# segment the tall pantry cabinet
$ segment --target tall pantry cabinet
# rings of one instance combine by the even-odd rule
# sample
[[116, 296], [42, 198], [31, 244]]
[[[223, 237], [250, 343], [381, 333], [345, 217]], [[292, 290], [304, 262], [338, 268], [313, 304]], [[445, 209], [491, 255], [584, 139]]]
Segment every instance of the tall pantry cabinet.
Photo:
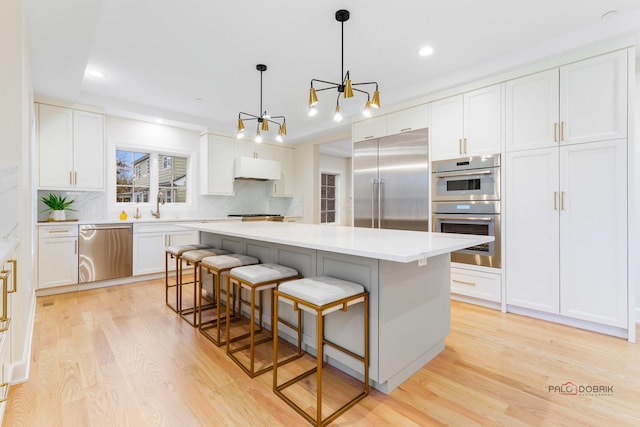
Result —
[[627, 68], [627, 52], [622, 50], [506, 82], [506, 158], [505, 165], [506, 305], [545, 312], [619, 328], [627, 328]]

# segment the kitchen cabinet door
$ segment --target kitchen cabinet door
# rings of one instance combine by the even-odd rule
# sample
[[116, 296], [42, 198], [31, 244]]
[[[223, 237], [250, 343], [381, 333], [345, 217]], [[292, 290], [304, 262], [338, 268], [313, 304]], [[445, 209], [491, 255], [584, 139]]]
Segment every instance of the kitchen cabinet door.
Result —
[[77, 236], [70, 236], [68, 237], [62, 237], [39, 239], [38, 246], [38, 289], [74, 284], [78, 284], [78, 267]]
[[626, 140], [614, 140], [595, 143], [566, 146], [560, 148], [560, 188], [562, 195], [560, 220], [561, 314], [575, 318], [622, 328], [627, 328], [627, 183]]
[[195, 230], [192, 231], [186, 230], [184, 231], [174, 231], [168, 234], [168, 245], [171, 246], [180, 245], [195, 244], [199, 244], [199, 232]]
[[38, 104], [38, 153], [39, 187], [51, 189], [69, 189], [73, 187], [73, 112], [69, 109], [42, 104]]
[[623, 50], [577, 62], [560, 68], [560, 125], [562, 133], [562, 144], [571, 144], [625, 138], [627, 133], [627, 51]]
[[392, 135], [419, 129], [423, 129], [428, 127], [429, 118], [428, 115], [428, 104], [423, 104], [414, 107], [398, 111], [387, 115], [387, 134]]
[[273, 160], [279, 161], [281, 166], [281, 179], [273, 182], [273, 196], [282, 197], [289, 197], [293, 196], [293, 149], [286, 147], [273, 146]]
[[507, 153], [504, 168], [505, 186], [505, 259], [506, 299], [507, 304], [555, 314], [559, 312], [560, 263], [559, 252], [559, 196], [558, 192], [559, 178], [559, 158], [558, 147], [552, 148]]
[[469, 92], [464, 94], [464, 125], [463, 142], [462, 146], [464, 156], [477, 156], [494, 154], [501, 152], [501, 85], [494, 85], [488, 87]]
[[[165, 252], [168, 242], [166, 233], [161, 232], [159, 233], [149, 233], [133, 234], [133, 276], [138, 275], [163, 272], [165, 267]], [[169, 268], [173, 270], [176, 268]]]
[[73, 123], [74, 179], [75, 189], [92, 190], [99, 190], [104, 189], [104, 115], [81, 111], [73, 111]]
[[[235, 157], [243, 157], [256, 158], [268, 160], [271, 160], [273, 155], [273, 149], [271, 145], [263, 143], [257, 143], [252, 140], [254, 135], [249, 133], [252, 139], [248, 140], [235, 140]], [[263, 137], [267, 135], [265, 134]]]
[[431, 148], [431, 161], [461, 157], [463, 157], [463, 151], [462, 145], [463, 141], [464, 123], [463, 121], [464, 107], [463, 95], [459, 95], [432, 102], [430, 107], [431, 111], [431, 123], [429, 141]]
[[200, 147], [200, 194], [205, 195], [226, 195], [231, 196], [235, 194], [234, 189], [234, 147], [235, 141], [231, 138], [216, 135], [208, 134], [201, 136]]
[[387, 128], [387, 115], [381, 115], [363, 121], [357, 122], [352, 125], [352, 141], [355, 142], [382, 137], [388, 135]]
[[558, 145], [559, 131], [558, 127], [559, 107], [559, 72], [557, 68], [506, 82], [505, 86], [506, 96], [506, 151], [510, 152], [528, 149], [553, 147]]

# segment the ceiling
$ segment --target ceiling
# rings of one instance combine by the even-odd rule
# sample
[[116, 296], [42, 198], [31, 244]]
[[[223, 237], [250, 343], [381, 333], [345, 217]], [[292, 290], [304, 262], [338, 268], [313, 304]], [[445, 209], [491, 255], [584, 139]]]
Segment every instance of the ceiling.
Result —
[[[630, 34], [635, 36], [640, 30], [640, 0], [540, 0], [524, 2], [509, 0], [420, 0], [395, 2], [380, 0], [269, 1], [153, 0], [24, 0], [35, 95], [103, 107], [107, 113], [149, 120], [161, 117], [167, 123], [234, 134], [238, 112], [260, 114], [260, 75], [255, 67], [259, 62], [269, 66], [263, 77], [263, 107], [272, 115], [286, 115], [289, 142], [349, 140], [351, 119], [361, 113], [365, 97], [342, 101], [345, 118], [340, 124], [332, 121], [336, 92], [319, 92], [319, 113], [311, 119], [307, 114], [310, 79], [340, 80], [340, 25], [334, 18], [336, 9], [350, 9], [351, 19], [344, 24], [344, 61], [353, 82], [378, 81], [383, 108], [495, 73], [595, 41]], [[425, 58], [417, 54], [423, 45], [433, 46], [435, 53]], [[85, 75], [87, 70], [98, 69], [108, 76], [101, 79]], [[601, 18], [606, 12], [618, 11]]]

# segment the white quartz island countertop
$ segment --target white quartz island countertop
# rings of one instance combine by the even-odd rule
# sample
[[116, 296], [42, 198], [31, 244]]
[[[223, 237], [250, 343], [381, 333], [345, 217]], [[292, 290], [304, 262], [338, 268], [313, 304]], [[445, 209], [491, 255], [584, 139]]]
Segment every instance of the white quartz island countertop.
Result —
[[365, 257], [397, 262], [406, 263], [448, 253], [494, 240], [493, 236], [463, 235], [459, 234], [364, 228], [340, 226], [306, 224], [287, 222], [214, 222], [210, 223], [182, 223], [177, 225], [205, 232], [215, 233], [255, 240]]

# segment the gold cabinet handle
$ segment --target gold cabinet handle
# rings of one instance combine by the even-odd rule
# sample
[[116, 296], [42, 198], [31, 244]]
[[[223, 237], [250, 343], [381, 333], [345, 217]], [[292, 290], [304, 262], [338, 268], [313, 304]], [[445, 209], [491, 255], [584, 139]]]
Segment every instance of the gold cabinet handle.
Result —
[[456, 283], [467, 285], [474, 286], [476, 286], [476, 284], [475, 282], [461, 281], [463, 280], [452, 279], [453, 282]]
[[557, 210], [557, 192], [554, 191], [553, 196], [553, 202], [554, 210]]
[[561, 193], [561, 210], [565, 210], [565, 193], [563, 190]]
[[73, 185], [73, 175], [72, 171], [69, 171], [69, 177], [70, 185]]
[[13, 286], [13, 289], [8, 291], [8, 293], [13, 293], [17, 292], [17, 260], [9, 260], [9, 261], [12, 265]]
[[554, 142], [558, 142], [557, 134], [558, 130], [558, 123], [556, 122], [554, 122], [554, 128], [553, 132], [554, 138]]
[[565, 131], [565, 122], [563, 121], [561, 122], [560, 131], [560, 141], [564, 141], [565, 139], [565, 135], [564, 137]]
[[410, 127], [406, 127], [408, 128], [403, 128], [399, 131], [401, 132], [404, 132], [412, 130], [412, 128]]
[[2, 403], [8, 400], [8, 396], [9, 384], [8, 382], [5, 382], [1, 384], [0, 383], [0, 387], [4, 389], [3, 390], [0, 399], [0, 403]]
[[368, 135], [370, 136], [365, 136], [364, 138], [365, 140], [374, 138], [374, 135]]
[[467, 139], [466, 137], [463, 139], [464, 143], [464, 154], [467, 154]]
[[78, 185], [78, 176], [77, 172], [78, 171], [74, 172], [74, 184], [77, 185]]
[[78, 242], [77, 238], [74, 242], [74, 254], [77, 254], [78, 252]]
[[459, 142], [459, 154], [463, 154], [462, 149], [462, 140], [460, 137]]
[[[7, 321], [7, 300], [8, 286], [8, 282], [9, 270], [4, 270], [0, 272], [0, 279], [2, 282], [2, 316], [0, 319], [0, 321]], [[8, 328], [8, 324], [6, 324], [5, 328], [0, 329], [0, 332], [5, 332]]]

